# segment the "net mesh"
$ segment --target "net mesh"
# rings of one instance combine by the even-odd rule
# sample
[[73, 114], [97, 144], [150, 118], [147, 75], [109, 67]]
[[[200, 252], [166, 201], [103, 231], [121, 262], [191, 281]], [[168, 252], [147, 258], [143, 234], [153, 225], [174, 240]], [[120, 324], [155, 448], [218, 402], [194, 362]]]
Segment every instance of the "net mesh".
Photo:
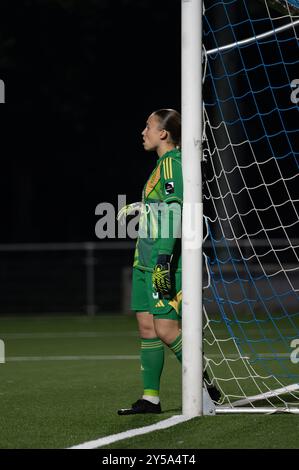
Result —
[[299, 282], [299, 220], [298, 216], [299, 202], [299, 120], [296, 81], [299, 76], [299, 1], [226, 1], [206, 0], [204, 7], [204, 80], [203, 91], [204, 101], [203, 168], [204, 182], [203, 197], [206, 228], [204, 251], [206, 274], [203, 291], [205, 322], [204, 337], [205, 367], [211, 380], [222, 392], [221, 406], [247, 405], [255, 407], [267, 404], [275, 410], [279, 406], [290, 408], [298, 405], [299, 373], [299, 313], [298, 304]]

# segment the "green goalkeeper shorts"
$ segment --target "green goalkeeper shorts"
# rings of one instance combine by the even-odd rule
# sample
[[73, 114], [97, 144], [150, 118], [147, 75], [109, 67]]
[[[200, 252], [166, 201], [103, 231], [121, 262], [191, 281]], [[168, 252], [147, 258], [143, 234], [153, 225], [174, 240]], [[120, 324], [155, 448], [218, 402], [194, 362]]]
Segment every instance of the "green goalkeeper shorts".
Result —
[[131, 305], [131, 309], [137, 312], [148, 312], [156, 316], [156, 318], [167, 319], [180, 320], [181, 316], [182, 293], [181, 286], [181, 272], [176, 272], [172, 275], [171, 284], [172, 284], [171, 295], [169, 299], [162, 298], [155, 290], [152, 283], [152, 273], [150, 272], [141, 270], [137, 268], [133, 268], [132, 290]]

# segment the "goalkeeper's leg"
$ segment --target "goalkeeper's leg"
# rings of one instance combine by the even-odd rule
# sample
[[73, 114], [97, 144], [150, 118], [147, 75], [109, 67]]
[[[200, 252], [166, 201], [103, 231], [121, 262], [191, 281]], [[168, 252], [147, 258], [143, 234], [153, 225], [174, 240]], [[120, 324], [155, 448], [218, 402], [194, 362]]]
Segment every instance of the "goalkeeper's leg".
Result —
[[144, 389], [142, 399], [140, 399], [129, 408], [122, 409], [118, 411], [118, 415], [124, 415], [144, 413], [161, 413], [161, 408], [159, 395], [160, 385], [160, 380], [164, 364], [164, 345], [160, 338], [157, 337], [154, 327], [152, 315], [148, 312], [137, 312], [137, 317], [139, 330], [141, 341], [141, 367], [143, 386]]
[[156, 405], [158, 405], [160, 401], [159, 396], [160, 384], [160, 380], [164, 364], [164, 345], [160, 338], [157, 335], [154, 326], [153, 315], [148, 312], [137, 312], [137, 317], [139, 332], [141, 340], [141, 368], [143, 384], [144, 389], [142, 398]]
[[133, 268], [132, 309], [137, 312], [137, 319], [141, 343], [141, 350], [140, 354], [141, 360], [141, 367], [143, 386], [143, 394], [142, 399], [140, 399], [129, 408], [119, 410], [118, 414], [122, 415], [144, 413], [161, 413], [161, 408], [159, 395], [160, 385], [160, 379], [164, 364], [164, 343], [158, 338], [154, 328], [153, 315], [149, 313], [148, 294], [148, 289], [145, 280], [145, 272]]

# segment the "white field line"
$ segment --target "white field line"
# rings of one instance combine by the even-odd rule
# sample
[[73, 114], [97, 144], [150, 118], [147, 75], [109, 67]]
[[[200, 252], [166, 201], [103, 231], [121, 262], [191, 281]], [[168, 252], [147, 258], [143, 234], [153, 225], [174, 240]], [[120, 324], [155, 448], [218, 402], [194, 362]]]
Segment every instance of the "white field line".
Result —
[[[28, 362], [51, 361], [102, 361], [125, 360], [140, 360], [140, 355], [64, 355], [60, 356], [59, 355], [55, 356], [10, 356], [6, 357], [6, 362]], [[243, 357], [241, 358], [250, 360], [252, 358], [256, 359], [269, 358], [278, 358], [289, 357], [291, 353], [260, 353], [255, 355]], [[236, 354], [225, 354], [225, 358], [230, 359], [241, 359], [240, 355]], [[210, 359], [216, 359], [223, 358], [223, 355], [219, 354], [209, 354], [208, 357]], [[173, 354], [169, 353], [169, 358], [172, 359], [177, 359]]]
[[6, 357], [6, 362], [28, 362], [51, 361], [77, 361], [94, 360], [98, 361], [121, 360], [139, 360], [141, 356], [137, 355], [79, 355], [70, 355], [60, 356], [16, 356]]
[[193, 418], [177, 415], [170, 418], [151, 425], [139, 428], [131, 429], [127, 431], [100, 438], [70, 447], [69, 449], [93, 449], [105, 446], [121, 440], [122, 440], [149, 433], [155, 431], [165, 429], [187, 421]]
[[129, 331], [125, 332], [115, 331], [108, 331], [106, 332], [57, 332], [45, 333], [41, 332], [37, 333], [0, 333], [0, 337], [5, 340], [16, 339], [49, 339], [72, 338], [93, 338], [116, 337], [138, 337], [138, 331]]
[[[138, 337], [139, 335], [138, 331], [129, 331], [125, 332], [121, 331], [114, 331], [96, 332], [92, 331], [80, 332], [40, 332], [32, 333], [34, 332], [22, 333], [4, 333], [0, 331], [0, 338], [4, 340], [41, 339], [46, 339], [87, 338], [92, 338], [129, 337]], [[216, 331], [218, 336], [227, 335], [227, 330], [224, 328], [220, 328]], [[256, 328], [250, 328], [249, 330], [251, 334], [256, 334], [260, 333], [260, 329]], [[293, 328], [284, 328], [284, 333], [286, 334], [293, 331]], [[269, 327], [264, 329], [264, 331], [273, 330]]]

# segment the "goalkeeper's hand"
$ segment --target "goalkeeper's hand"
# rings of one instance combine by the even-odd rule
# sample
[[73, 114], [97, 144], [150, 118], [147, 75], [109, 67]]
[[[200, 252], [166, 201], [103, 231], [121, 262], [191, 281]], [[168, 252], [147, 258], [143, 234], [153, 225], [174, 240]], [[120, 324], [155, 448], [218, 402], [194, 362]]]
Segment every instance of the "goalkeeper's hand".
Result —
[[117, 220], [123, 225], [127, 216], [136, 211], [141, 211], [142, 207], [142, 202], [134, 202], [136, 203], [129, 204], [125, 206], [123, 206], [121, 210], [118, 212], [117, 216]]
[[153, 270], [152, 277], [153, 286], [158, 293], [164, 297], [168, 297], [170, 293], [171, 289], [170, 266], [171, 255], [160, 254], [157, 259], [157, 262]]

